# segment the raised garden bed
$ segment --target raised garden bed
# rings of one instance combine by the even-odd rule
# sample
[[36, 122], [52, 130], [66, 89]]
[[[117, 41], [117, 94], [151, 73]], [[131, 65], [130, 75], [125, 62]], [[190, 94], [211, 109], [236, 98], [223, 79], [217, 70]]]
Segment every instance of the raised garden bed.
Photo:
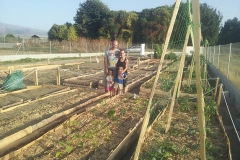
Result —
[[[166, 125], [169, 112], [168, 109], [162, 118], [154, 124], [141, 150], [140, 157], [139, 159], [143, 160], [152, 159], [199, 159], [200, 157], [199, 149], [200, 145], [199, 140], [199, 136], [198, 119], [196, 102], [189, 101], [189, 98], [179, 98], [177, 105], [174, 108], [173, 117], [170, 129], [166, 135], [165, 133]], [[217, 112], [216, 105], [215, 101], [209, 100], [205, 100], [206, 102], [205, 114], [206, 118], [206, 133], [207, 137], [206, 142], [206, 147], [207, 159], [221, 159], [223, 160], [230, 159], [231, 155], [230, 150], [230, 145], [221, 121]]]
[[123, 97], [119, 97], [108, 102], [103, 100], [100, 104], [91, 107], [88, 111], [78, 115], [72, 118], [52, 131], [43, 136], [40, 140], [35, 141], [32, 145], [26, 148], [15, 157], [15, 159], [24, 159], [28, 158], [37, 159], [52, 159], [56, 158], [75, 159], [106, 159], [111, 153], [131, 130], [138, 123], [145, 113], [146, 107], [148, 101], [148, 97], [137, 97], [135, 100], [132, 94], [127, 94]]
[[[32, 97], [29, 99], [36, 99], [30, 103], [27, 103], [16, 108], [13, 105], [14, 109], [4, 113], [0, 113], [0, 139], [1, 139], [19, 131], [45, 119], [50, 117], [55, 114], [71, 108], [84, 102], [90, 98], [92, 98], [100, 95], [104, 93], [103, 92], [89, 89], [87, 90], [73, 89], [75, 90], [70, 90], [66, 92], [63, 94], [57, 94], [53, 96], [49, 96], [45, 98], [41, 99], [37, 99], [35, 98], [37, 98], [35, 94], [31, 94]], [[46, 90], [45, 90], [44, 94], [47, 94]], [[38, 93], [38, 90], [34, 91]], [[25, 96], [27, 96], [26, 93]]]

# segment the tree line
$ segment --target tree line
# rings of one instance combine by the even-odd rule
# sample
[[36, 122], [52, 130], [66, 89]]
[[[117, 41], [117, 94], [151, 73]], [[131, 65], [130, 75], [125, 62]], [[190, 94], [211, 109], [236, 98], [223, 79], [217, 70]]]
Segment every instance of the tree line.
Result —
[[[174, 7], [174, 4], [169, 6], [161, 6], [150, 9], [144, 9], [140, 12], [136, 12], [134, 11], [128, 12], [124, 10], [115, 11], [111, 10], [100, 0], [87, 0], [84, 2], [79, 4], [79, 7], [74, 18], [75, 24], [72, 24], [67, 22], [62, 25], [53, 24], [53, 25], [48, 32], [48, 36], [49, 40], [56, 40], [60, 41], [64, 40], [73, 41], [80, 37], [88, 39], [117, 39], [132, 43], [150, 43], [163, 44], [166, 36]], [[214, 8], [205, 3], [199, 5], [200, 6], [201, 28], [203, 40], [208, 40], [210, 45], [222, 44], [240, 42], [240, 21], [236, 18], [230, 19], [225, 22], [223, 26], [221, 24], [222, 18], [222, 14]], [[178, 14], [182, 14], [180, 9]], [[182, 6], [187, 4], [181, 3]]]

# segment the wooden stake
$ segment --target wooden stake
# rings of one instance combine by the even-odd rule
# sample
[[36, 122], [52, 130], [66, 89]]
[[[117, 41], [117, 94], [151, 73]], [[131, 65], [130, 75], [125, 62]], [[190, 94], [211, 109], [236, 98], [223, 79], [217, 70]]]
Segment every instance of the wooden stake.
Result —
[[60, 70], [58, 66], [57, 68], [57, 78], [56, 76], [57, 81], [57, 85], [60, 85]]
[[9, 70], [9, 75], [12, 73], [12, 69], [10, 67]]
[[199, 123], [200, 141], [200, 154], [201, 160], [206, 160], [205, 141], [206, 137], [205, 130], [205, 126], [204, 107], [204, 102], [202, 86], [201, 81], [201, 77], [200, 58], [200, 38], [201, 40], [200, 34], [201, 36], [200, 29], [200, 11], [199, 0], [193, 0], [192, 3], [193, 19], [194, 43], [194, 49], [195, 59], [196, 73], [196, 77], [197, 95], [198, 113]]
[[38, 86], [38, 73], [36, 68], [34, 76], [35, 86]]
[[217, 106], [220, 107], [221, 100], [222, 94], [222, 90], [223, 84], [220, 84], [219, 89], [218, 98], [217, 102]]
[[215, 102], [217, 91], [217, 90], [219, 82], [219, 77], [217, 77], [216, 81], [215, 90], [213, 94], [213, 99]]
[[145, 137], [145, 133], [147, 128], [148, 122], [149, 124], [150, 113], [150, 109], [155, 90], [160, 73], [160, 71], [161, 71], [164, 59], [168, 46], [172, 32], [175, 21], [178, 11], [180, 4], [180, 0], [176, 0], [176, 1], [173, 13], [169, 27], [167, 34], [165, 43], [163, 49], [162, 54], [159, 65], [157, 71], [155, 81], [154, 81], [150, 96], [149, 101], [142, 126], [138, 142], [135, 152], [134, 156], [134, 160], [138, 160], [138, 159], [142, 144], [143, 144]]

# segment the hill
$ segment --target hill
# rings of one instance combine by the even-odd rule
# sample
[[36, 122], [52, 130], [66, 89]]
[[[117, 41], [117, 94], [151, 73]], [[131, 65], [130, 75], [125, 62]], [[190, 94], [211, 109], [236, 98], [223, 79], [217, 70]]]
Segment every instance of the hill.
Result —
[[4, 23], [0, 22], [0, 38], [2, 35], [11, 34], [12, 34], [17, 37], [18, 36], [22, 38], [29, 38], [33, 35], [36, 35], [40, 37], [47, 37], [47, 31], [42, 30], [38, 29], [31, 28], [25, 27], [14, 25]]

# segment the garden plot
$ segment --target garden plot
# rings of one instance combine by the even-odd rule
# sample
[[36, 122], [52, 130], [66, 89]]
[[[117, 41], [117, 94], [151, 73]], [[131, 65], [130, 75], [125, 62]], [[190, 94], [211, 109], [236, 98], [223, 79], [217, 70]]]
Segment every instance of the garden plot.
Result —
[[[64, 93], [51, 96], [42, 99], [36, 100], [30, 103], [26, 103], [25, 105], [21, 106], [7, 112], [1, 113], [0, 114], [0, 139], [1, 139], [19, 131], [30, 126], [35, 124], [56, 114], [75, 107], [87, 101], [88, 100], [98, 96], [105, 94], [101, 91], [99, 91], [91, 89], [72, 89], [74, 90], [65, 91]], [[34, 92], [35, 93], [38, 91]]]
[[145, 113], [148, 100], [148, 98], [139, 96], [135, 100], [132, 94], [128, 93], [121, 97], [117, 97], [109, 101], [103, 101], [99, 104], [91, 107], [92, 109], [68, 120], [62, 125], [57, 128], [52, 132], [50, 132], [45, 135], [39, 140], [27, 148], [23, 150], [13, 159], [26, 159], [30, 158], [35, 159], [52, 159], [56, 158], [67, 159], [101, 159], [105, 160], [110, 154], [124, 138], [129, 132], [139, 121]]
[[[174, 82], [176, 78], [177, 74], [178, 73], [174, 70], [171, 69], [174, 69], [174, 66], [178, 66], [178, 62], [179, 61], [175, 62], [170, 65], [160, 73], [157, 83], [156, 90], [155, 88], [155, 93], [158, 94], [168, 96], [166, 95], [170, 96], [171, 92], [171, 90], [175, 82]], [[145, 83], [141, 85], [140, 89], [140, 93], [142, 94], [147, 93], [151, 93], [151, 90], [153, 86], [153, 84], [155, 80], [156, 76], [154, 76], [149, 80], [145, 82]]]
[[22, 104], [21, 103], [27, 102], [43, 97], [48, 94], [51, 94], [55, 92], [58, 92], [64, 89], [66, 90], [68, 88], [64, 86], [44, 85], [41, 85], [43, 86], [33, 86], [32, 89], [26, 89], [13, 92], [9, 92], [4, 94], [0, 94], [0, 108], [5, 108], [3, 107], [16, 103]]
[[[155, 123], [153, 127], [145, 141], [140, 154], [139, 159], [145, 160], [156, 159], [199, 159], [200, 157], [199, 151], [200, 147], [199, 136], [198, 119], [197, 110], [197, 106], [196, 102], [189, 101], [187, 98], [179, 98], [178, 102], [174, 109], [172, 121], [170, 129], [166, 135], [165, 133], [166, 125], [168, 117], [169, 112], [167, 110], [162, 118]], [[228, 145], [226, 144], [224, 131], [222, 130], [216, 117], [217, 117], [216, 103], [211, 100], [206, 100], [205, 117], [206, 115], [206, 132], [207, 136], [206, 143], [206, 147], [207, 159], [215, 159], [224, 160], [228, 159], [229, 154]]]

